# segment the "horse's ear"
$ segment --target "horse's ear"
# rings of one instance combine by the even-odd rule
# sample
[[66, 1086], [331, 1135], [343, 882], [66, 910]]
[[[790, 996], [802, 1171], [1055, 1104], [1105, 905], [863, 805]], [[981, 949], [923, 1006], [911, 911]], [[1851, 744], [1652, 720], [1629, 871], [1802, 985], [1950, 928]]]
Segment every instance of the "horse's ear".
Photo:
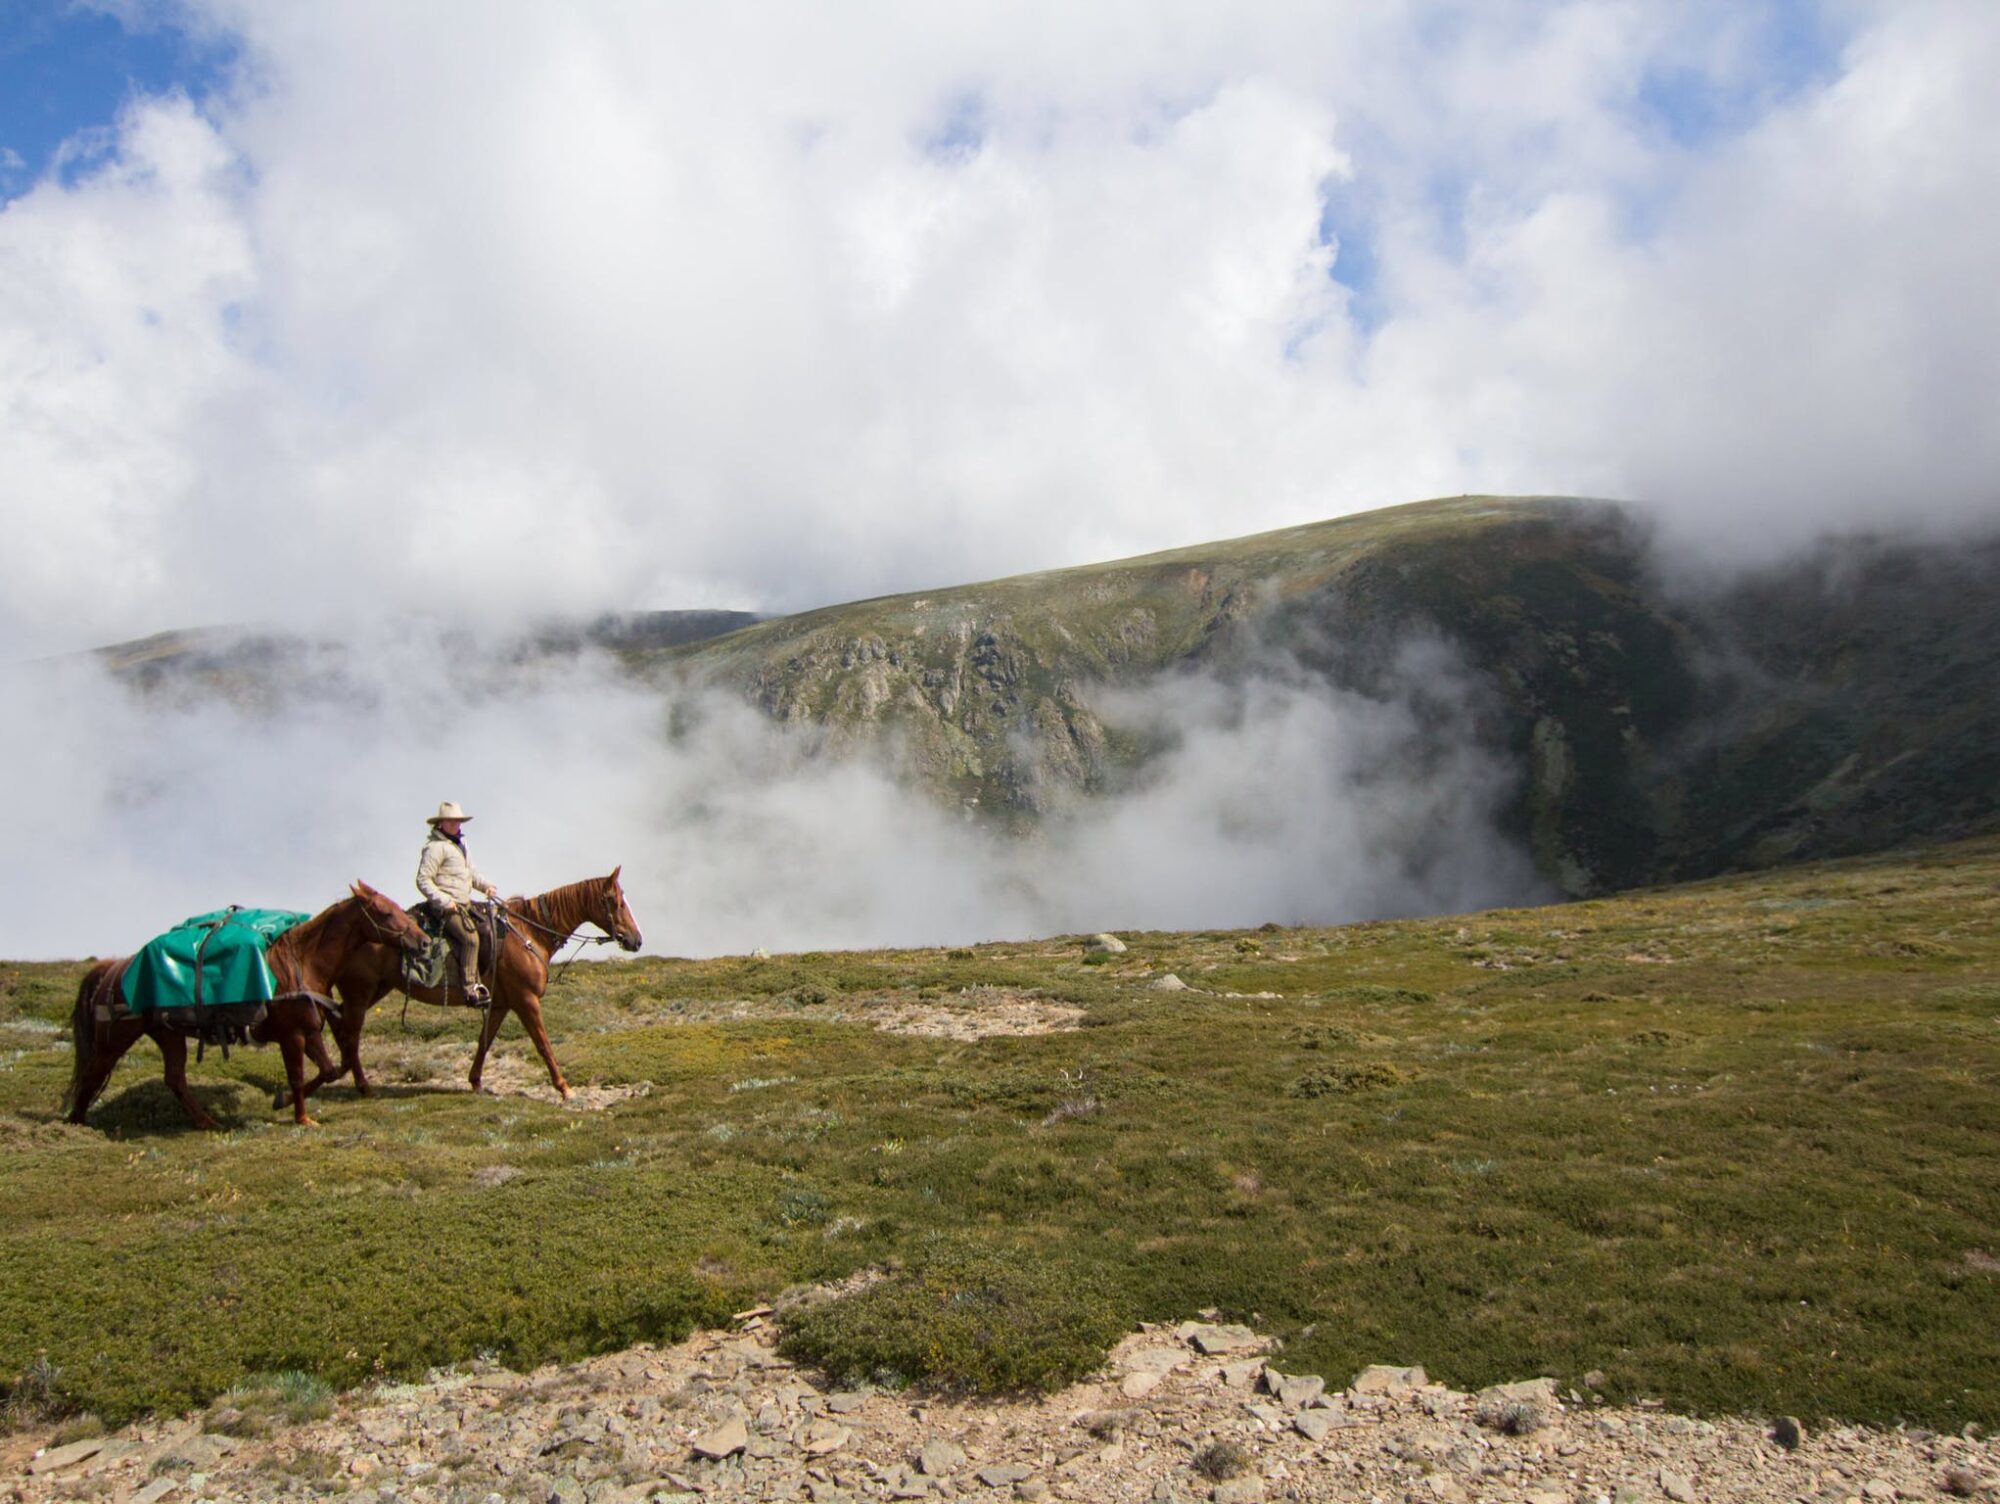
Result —
[[366, 896], [367, 886], [361, 879], [356, 879], [350, 886], [350, 893], [357, 897]]
[[614, 867], [609, 880], [616, 883], [622, 871], [622, 864]]

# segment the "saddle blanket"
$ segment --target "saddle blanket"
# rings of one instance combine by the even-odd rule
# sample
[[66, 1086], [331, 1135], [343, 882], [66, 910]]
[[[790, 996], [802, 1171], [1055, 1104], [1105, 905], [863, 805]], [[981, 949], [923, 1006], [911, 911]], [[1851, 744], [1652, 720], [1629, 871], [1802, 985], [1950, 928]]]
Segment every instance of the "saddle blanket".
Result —
[[207, 1008], [269, 1001], [276, 991], [264, 953], [273, 940], [312, 917], [307, 913], [234, 907], [190, 918], [150, 941], [133, 957], [122, 978], [121, 991], [127, 1011], [138, 1013], [160, 1010]]

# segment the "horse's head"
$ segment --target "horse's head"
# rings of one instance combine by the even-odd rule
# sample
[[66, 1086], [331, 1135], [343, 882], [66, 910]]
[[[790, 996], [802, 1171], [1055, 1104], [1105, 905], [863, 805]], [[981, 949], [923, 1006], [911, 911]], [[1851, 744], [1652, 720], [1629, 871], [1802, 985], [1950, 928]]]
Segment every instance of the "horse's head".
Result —
[[350, 890], [359, 905], [360, 912], [377, 942], [396, 946], [406, 953], [415, 954], [424, 950], [428, 943], [428, 937], [400, 904], [357, 878]]
[[625, 899], [620, 881], [621, 865], [607, 877], [594, 884], [592, 890], [592, 910], [587, 917], [595, 925], [613, 938], [624, 952], [638, 952], [643, 942], [642, 933]]

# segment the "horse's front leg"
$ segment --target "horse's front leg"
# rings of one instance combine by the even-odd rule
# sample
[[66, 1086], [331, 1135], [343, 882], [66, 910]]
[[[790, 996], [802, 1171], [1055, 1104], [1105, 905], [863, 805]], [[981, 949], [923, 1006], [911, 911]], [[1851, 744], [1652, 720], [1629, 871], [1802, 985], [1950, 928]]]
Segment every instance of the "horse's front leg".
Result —
[[540, 998], [532, 994], [523, 994], [515, 1007], [549, 1072], [552, 1084], [565, 1102], [571, 1098], [572, 1092], [557, 1063], [541, 1015]]
[[469, 1076], [469, 1084], [474, 1091], [480, 1090], [484, 1063], [508, 1009], [500, 1000], [509, 994], [501, 992], [488, 1004], [482, 1023], [480, 1036]]
[[187, 1038], [177, 1030], [162, 1027], [156, 1031], [149, 1031], [159, 1046], [164, 1060], [166, 1085], [187, 1112], [198, 1129], [213, 1130], [220, 1128], [218, 1121], [204, 1109], [191, 1093], [187, 1079]]

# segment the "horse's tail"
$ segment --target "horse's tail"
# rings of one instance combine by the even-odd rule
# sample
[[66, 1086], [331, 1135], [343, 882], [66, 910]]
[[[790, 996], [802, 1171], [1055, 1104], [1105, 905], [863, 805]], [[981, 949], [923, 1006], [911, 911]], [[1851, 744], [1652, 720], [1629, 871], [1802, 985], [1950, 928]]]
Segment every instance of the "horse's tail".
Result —
[[91, 1105], [84, 1097], [84, 1084], [90, 1080], [90, 1069], [98, 1057], [98, 1003], [118, 976], [118, 961], [101, 959], [76, 986], [76, 1008], [70, 1009], [70, 1042], [76, 1051], [76, 1060], [70, 1061], [70, 1083], [62, 1095], [62, 1110], [73, 1116]]
[[94, 1054], [95, 1032], [95, 998], [102, 966], [93, 966], [79, 983], [78, 996], [72, 1012], [71, 1027], [74, 1054], [72, 1075], [62, 1101], [62, 1110], [67, 1113], [89, 1105], [79, 1101]]

